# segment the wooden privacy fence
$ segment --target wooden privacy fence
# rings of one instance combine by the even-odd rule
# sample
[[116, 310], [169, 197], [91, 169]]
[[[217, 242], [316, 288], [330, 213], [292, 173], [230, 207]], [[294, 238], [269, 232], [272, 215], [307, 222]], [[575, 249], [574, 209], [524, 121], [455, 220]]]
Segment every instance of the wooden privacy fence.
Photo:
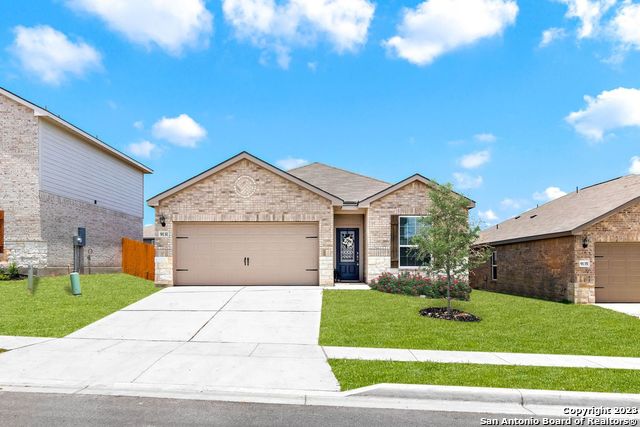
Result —
[[122, 269], [124, 273], [150, 280], [155, 280], [155, 249], [153, 245], [144, 243], [126, 238], [122, 238]]

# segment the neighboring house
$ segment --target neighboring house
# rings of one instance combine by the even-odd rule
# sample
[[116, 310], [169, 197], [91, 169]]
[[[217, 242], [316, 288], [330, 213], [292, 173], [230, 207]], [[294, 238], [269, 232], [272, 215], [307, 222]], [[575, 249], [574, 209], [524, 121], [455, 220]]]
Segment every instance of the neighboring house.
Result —
[[471, 273], [471, 285], [476, 288], [555, 300], [566, 300], [578, 303], [613, 302], [640, 302], [640, 175], [629, 175], [578, 190], [483, 231], [477, 243], [491, 245], [496, 249], [492, 260]]
[[[20, 267], [34, 266], [43, 274], [65, 273], [76, 263], [81, 267], [90, 267], [92, 272], [117, 271], [121, 268], [121, 237], [142, 240], [143, 194], [144, 174], [151, 173], [150, 169], [42, 108], [0, 87], [0, 219], [0, 263], [16, 262]], [[74, 258], [74, 236], [83, 233], [82, 227], [86, 233], [85, 246], [77, 250], [78, 258]]]
[[144, 243], [153, 245], [155, 241], [155, 224], [148, 224], [150, 225], [145, 225], [143, 229], [143, 241]]
[[[417, 174], [395, 184], [367, 177], [319, 163], [315, 163], [286, 172], [244, 152], [150, 199], [147, 203], [155, 208], [156, 226], [156, 283], [163, 285], [333, 285], [335, 281], [369, 281], [383, 272], [417, 268], [421, 265], [412, 252], [410, 242], [418, 227], [417, 218], [426, 214], [429, 203], [427, 192], [437, 184]], [[469, 199], [469, 209], [475, 204]]]

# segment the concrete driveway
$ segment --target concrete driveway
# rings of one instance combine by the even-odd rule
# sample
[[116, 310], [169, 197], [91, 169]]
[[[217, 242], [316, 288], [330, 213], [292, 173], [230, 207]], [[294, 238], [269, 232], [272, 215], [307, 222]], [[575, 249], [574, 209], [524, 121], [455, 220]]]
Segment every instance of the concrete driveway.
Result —
[[75, 332], [64, 339], [52, 340], [0, 354], [0, 384], [25, 385], [95, 386], [138, 385], [165, 387], [178, 386], [197, 389], [222, 387], [279, 390], [310, 390], [337, 391], [339, 386], [318, 343], [322, 290], [316, 287], [176, 287], [163, 290]]
[[626, 314], [640, 318], [640, 303], [598, 303], [597, 306]]

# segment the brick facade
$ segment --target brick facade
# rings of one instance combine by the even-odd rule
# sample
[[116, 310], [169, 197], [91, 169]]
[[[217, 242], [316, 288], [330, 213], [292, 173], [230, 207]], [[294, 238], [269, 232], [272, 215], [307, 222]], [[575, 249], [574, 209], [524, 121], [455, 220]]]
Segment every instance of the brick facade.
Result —
[[429, 187], [421, 181], [414, 181], [383, 197], [372, 202], [366, 216], [367, 268], [366, 279], [368, 283], [386, 271], [397, 271], [391, 269], [391, 215], [417, 215], [422, 216], [426, 215], [430, 202], [428, 195]]
[[77, 227], [86, 227], [88, 244], [84, 251], [83, 263], [86, 268], [89, 264], [89, 249], [93, 250], [90, 261], [94, 272], [109, 271], [121, 271], [121, 237], [127, 237], [142, 240], [142, 218], [133, 216], [41, 191], [40, 176], [39, 118], [35, 116], [33, 110], [0, 94], [0, 209], [4, 211], [5, 250], [0, 255], [0, 263], [15, 262], [21, 269], [31, 265], [37, 268], [39, 274], [67, 273], [69, 265], [73, 265], [72, 237], [77, 233]]
[[73, 260], [73, 248], [71, 236], [77, 234], [78, 227], [86, 227], [87, 239], [87, 244], [82, 250], [84, 272], [116, 272], [121, 270], [122, 260], [122, 248], [121, 239], [125, 237], [141, 241], [143, 225], [142, 218], [115, 211], [88, 203], [78, 201], [44, 192], [40, 192], [40, 199], [42, 222], [42, 237], [47, 243], [47, 273], [66, 273]]
[[[156, 224], [160, 223], [159, 219], [162, 214], [166, 220], [166, 227], [156, 226], [156, 283], [165, 286], [173, 284], [173, 223], [178, 222], [239, 222], [243, 221], [260, 222], [317, 222], [319, 226], [319, 281], [321, 285], [333, 285], [333, 209], [331, 201], [324, 198], [287, 180], [251, 161], [243, 159], [162, 200], [156, 208]], [[236, 181], [243, 176], [251, 177], [256, 185], [255, 192], [249, 197], [242, 197], [235, 192]], [[169, 235], [159, 235], [164, 231]]]
[[[491, 281], [489, 262], [470, 273], [471, 285], [476, 288], [560, 301], [565, 300], [582, 304], [595, 303], [595, 245], [600, 242], [640, 242], [640, 202], [621, 210], [581, 230], [574, 235], [552, 239], [539, 240], [496, 246], [498, 258], [498, 281]], [[589, 267], [580, 267], [580, 260], [588, 260]]]
[[0, 94], [0, 209], [5, 212], [4, 228], [5, 232], [5, 250], [0, 256], [0, 262], [15, 262], [20, 265], [32, 264], [36, 266], [46, 266], [46, 243], [42, 242], [39, 202], [39, 157], [38, 134], [38, 119], [32, 110]]

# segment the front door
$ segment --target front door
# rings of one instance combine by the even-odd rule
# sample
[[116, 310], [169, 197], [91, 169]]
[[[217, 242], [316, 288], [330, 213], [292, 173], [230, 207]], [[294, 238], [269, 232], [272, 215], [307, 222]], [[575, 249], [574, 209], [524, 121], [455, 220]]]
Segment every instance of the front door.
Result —
[[337, 250], [336, 259], [337, 279], [344, 281], [355, 281], [359, 280], [359, 240], [358, 229], [352, 228], [338, 228], [336, 234]]

